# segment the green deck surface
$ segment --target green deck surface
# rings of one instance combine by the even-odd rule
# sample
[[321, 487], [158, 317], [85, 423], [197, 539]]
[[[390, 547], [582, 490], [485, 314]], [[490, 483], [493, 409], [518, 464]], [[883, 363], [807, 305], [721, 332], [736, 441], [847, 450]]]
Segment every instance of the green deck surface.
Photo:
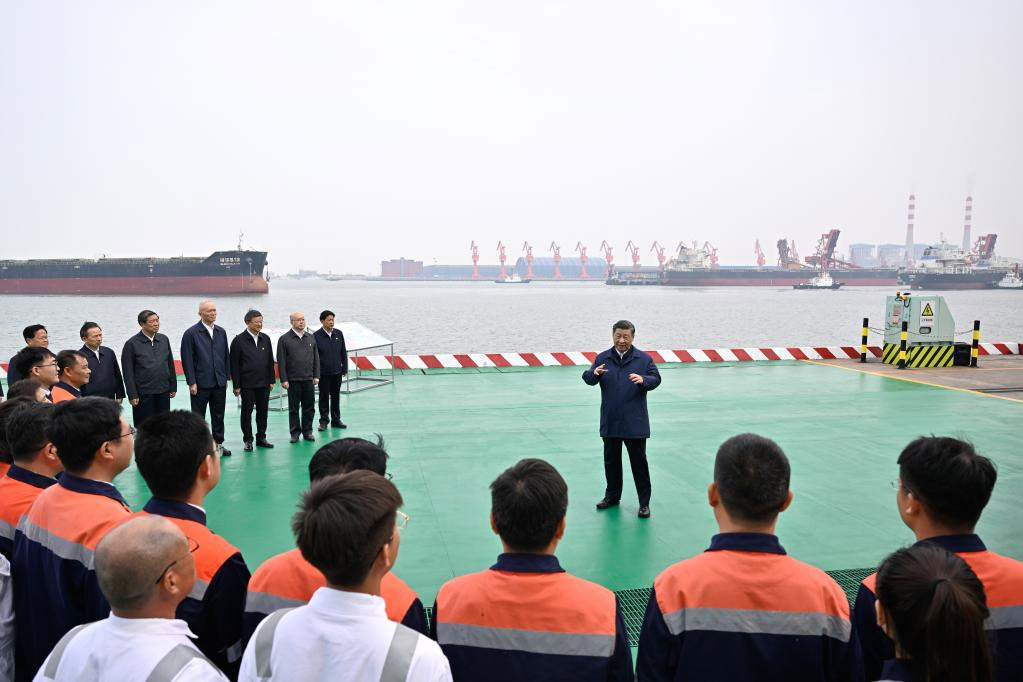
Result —
[[[1019, 558], [1023, 555], [1019, 499], [1023, 499], [1022, 404], [801, 362], [673, 364], [660, 367], [664, 383], [649, 396], [653, 436], [648, 447], [653, 489], [651, 520], [640, 520], [626, 456], [623, 506], [603, 513], [593, 509], [605, 489], [598, 429], [599, 390], [580, 381], [582, 368], [564, 367], [507, 370], [403, 372], [395, 383], [342, 398], [342, 416], [351, 428], [317, 433], [318, 442], [288, 445], [287, 412], [272, 412], [268, 437], [277, 448], [243, 453], [235, 401], [229, 398], [227, 443], [235, 455], [223, 460], [222, 482], [206, 501], [210, 527], [241, 548], [252, 570], [267, 557], [293, 547], [289, 524], [299, 492], [307, 486], [307, 462], [326, 437], [384, 435], [391, 458], [390, 468], [412, 520], [403, 535], [396, 570], [430, 605], [439, 586], [450, 577], [491, 566], [501, 547], [489, 528], [489, 483], [504, 469], [525, 456], [552, 461], [568, 482], [570, 498], [566, 533], [557, 553], [565, 569], [644, 602], [643, 589], [669, 564], [704, 550], [716, 528], [705, 496], [716, 448], [726, 437], [749, 430], [776, 439], [792, 460], [794, 503], [781, 517], [778, 533], [789, 554], [832, 572], [872, 567], [888, 552], [913, 540], [897, 515], [890, 481], [897, 477], [896, 457], [903, 446], [918, 434], [964, 434], [999, 466], [999, 480], [978, 530], [991, 549]], [[142, 507], [149, 493], [134, 468], [115, 481], [135, 509]], [[187, 390], [175, 400], [175, 407], [187, 407]], [[861, 574], [855, 571], [844, 586], [853, 589]]]

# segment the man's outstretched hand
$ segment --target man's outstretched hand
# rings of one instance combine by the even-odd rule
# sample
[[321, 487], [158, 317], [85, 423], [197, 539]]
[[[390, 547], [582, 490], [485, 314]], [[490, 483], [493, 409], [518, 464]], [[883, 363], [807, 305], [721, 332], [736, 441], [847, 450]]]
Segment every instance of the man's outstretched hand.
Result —
[[594, 375], [598, 377], [607, 372], [607, 370], [604, 364], [597, 366], [593, 371]]

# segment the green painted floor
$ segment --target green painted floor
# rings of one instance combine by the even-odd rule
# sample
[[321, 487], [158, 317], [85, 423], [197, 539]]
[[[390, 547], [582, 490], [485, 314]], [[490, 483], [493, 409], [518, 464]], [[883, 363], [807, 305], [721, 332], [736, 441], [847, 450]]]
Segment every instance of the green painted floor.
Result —
[[[1023, 558], [1019, 502], [1023, 497], [1023, 458], [1019, 444], [1023, 429], [1023, 404], [800, 362], [662, 365], [663, 384], [649, 396], [653, 435], [648, 448], [653, 486], [652, 519], [638, 520], [634, 490], [626, 461], [626, 491], [621, 508], [598, 514], [592, 505], [604, 494], [601, 443], [597, 434], [599, 389], [582, 384], [581, 368], [563, 367], [508, 370], [405, 372], [392, 384], [342, 398], [342, 416], [351, 428], [318, 434], [319, 442], [288, 445], [287, 412], [271, 412], [270, 438], [278, 447], [249, 454], [242, 452], [236, 406], [229, 400], [227, 444], [236, 454], [224, 460], [222, 482], [207, 500], [210, 527], [240, 547], [252, 569], [270, 555], [293, 547], [288, 525], [299, 492], [307, 486], [307, 462], [326, 435], [385, 436], [395, 484], [401, 489], [411, 521], [403, 536], [396, 572], [418, 591], [428, 606], [444, 580], [489, 566], [501, 549], [489, 526], [489, 483], [505, 468], [522, 457], [541, 457], [555, 464], [569, 484], [568, 530], [557, 554], [567, 570], [616, 590], [648, 587], [657, 573], [670, 563], [704, 550], [716, 528], [705, 495], [717, 446], [732, 434], [751, 430], [777, 440], [792, 460], [794, 503], [781, 517], [778, 534], [790, 554], [830, 571], [871, 567], [890, 550], [913, 541], [897, 514], [889, 481], [897, 477], [896, 458], [903, 445], [920, 434], [966, 435], [999, 466], [999, 481], [978, 530], [993, 550]], [[148, 498], [144, 483], [132, 468], [116, 481], [135, 509]], [[178, 395], [175, 406], [187, 407], [187, 396]]]

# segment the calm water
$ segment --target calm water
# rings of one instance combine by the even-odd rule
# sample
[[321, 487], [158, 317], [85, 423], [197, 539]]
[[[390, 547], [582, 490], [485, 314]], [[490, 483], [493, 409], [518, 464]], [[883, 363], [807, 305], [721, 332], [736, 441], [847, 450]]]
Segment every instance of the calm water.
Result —
[[[836, 291], [795, 291], [790, 288], [748, 287], [689, 288], [657, 287], [611, 287], [598, 283], [532, 283], [525, 285], [498, 285], [490, 282], [462, 283], [339, 282], [278, 280], [271, 282], [271, 294], [259, 296], [222, 296], [216, 299], [220, 323], [232, 334], [242, 331], [244, 311], [253, 306], [264, 313], [266, 327], [285, 329], [290, 311], [302, 310], [313, 328], [322, 308], [334, 309], [339, 321], [356, 320], [395, 342], [395, 353], [424, 353], [599, 350], [609, 346], [611, 322], [625, 317], [637, 325], [637, 345], [642, 348], [672, 348], [858, 344], [862, 317], [871, 317], [871, 326], [883, 327], [884, 299], [894, 288], [855, 287]], [[199, 297], [189, 296], [0, 296], [0, 359], [6, 361], [22, 344], [19, 331], [29, 323], [41, 322], [49, 328], [52, 350], [81, 346], [77, 332], [83, 320], [97, 320], [105, 330], [105, 343], [118, 350], [126, 337], [137, 332], [136, 314], [147, 307], [160, 313], [163, 331], [176, 346], [185, 327], [196, 322]], [[1023, 342], [1023, 291], [944, 291], [958, 330], [971, 330], [973, 318], [982, 320], [982, 340]], [[968, 332], [957, 339], [969, 340]], [[872, 344], [881, 338], [872, 334]]]

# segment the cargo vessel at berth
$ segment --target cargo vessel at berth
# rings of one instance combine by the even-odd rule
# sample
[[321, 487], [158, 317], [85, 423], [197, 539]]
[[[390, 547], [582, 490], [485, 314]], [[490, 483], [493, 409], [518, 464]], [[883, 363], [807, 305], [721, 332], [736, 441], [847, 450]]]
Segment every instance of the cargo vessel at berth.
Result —
[[[715, 252], [709, 244], [699, 247], [694, 242], [691, 247], [683, 243], [679, 244], [677, 256], [666, 265], [662, 275], [661, 283], [668, 286], [768, 286], [789, 287], [805, 283], [822, 272], [829, 272], [833, 279], [845, 286], [893, 286], [897, 283], [898, 269], [894, 267], [859, 267], [834, 258], [834, 252], [839, 234], [836, 229], [822, 235], [815, 255], [805, 258], [807, 265], [801, 264], [785, 240], [778, 240], [779, 262], [777, 267], [762, 266], [718, 266]], [[620, 277], [628, 277], [627, 271], [623, 271]]]
[[268, 252], [239, 250], [217, 251], [206, 257], [64, 259], [0, 260], [0, 294], [144, 294], [148, 295], [173, 294], [256, 294], [268, 292], [268, 281], [265, 272]]
[[988, 234], [978, 239], [974, 250], [968, 251], [951, 244], [942, 239], [939, 243], [926, 248], [919, 263], [912, 268], [901, 270], [899, 276], [899, 285], [921, 290], [953, 290], [994, 288], [1010, 272], [1008, 267], [995, 267], [994, 247], [998, 235]]

